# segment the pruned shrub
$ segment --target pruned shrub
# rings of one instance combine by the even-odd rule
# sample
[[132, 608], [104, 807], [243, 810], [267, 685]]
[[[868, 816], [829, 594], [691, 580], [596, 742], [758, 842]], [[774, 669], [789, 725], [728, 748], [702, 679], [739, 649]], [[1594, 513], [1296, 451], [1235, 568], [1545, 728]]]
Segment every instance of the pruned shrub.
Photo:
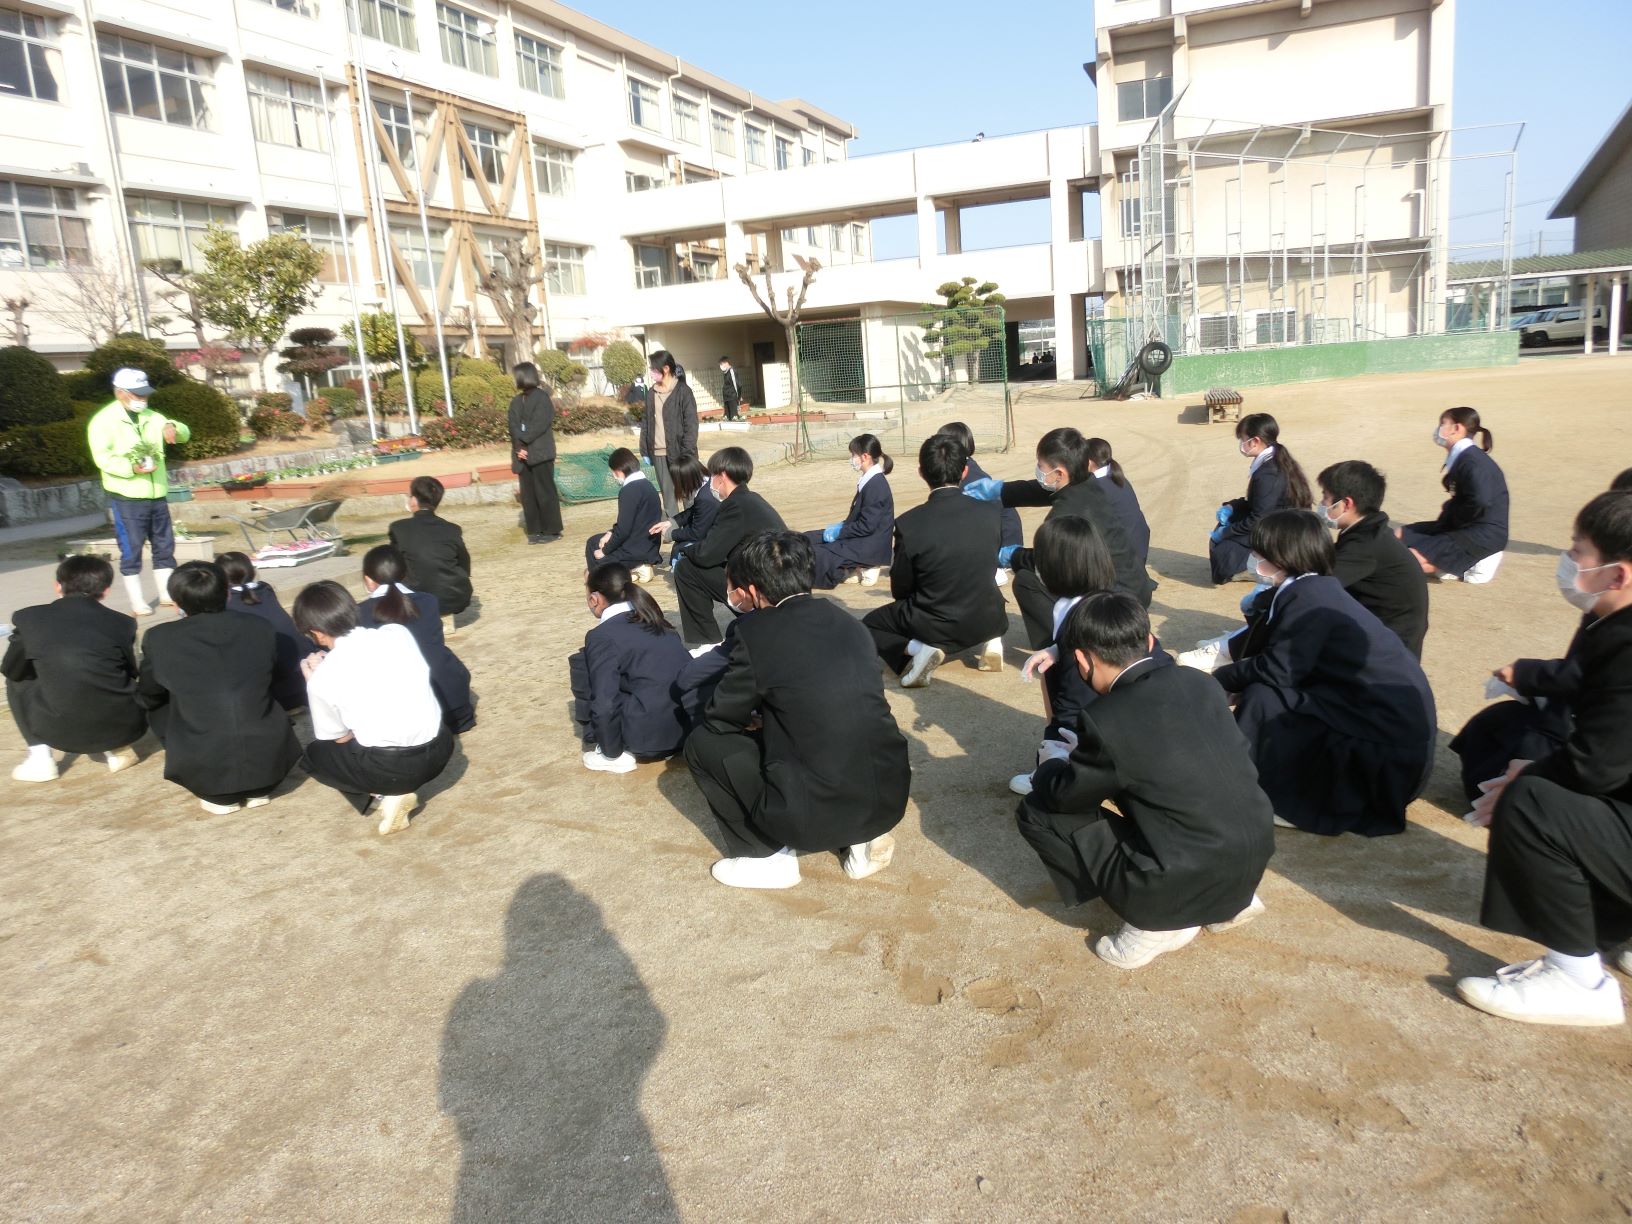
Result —
[[110, 380], [94, 371], [81, 369], [61, 375], [64, 387], [71, 401], [95, 402], [103, 406], [113, 398]]
[[334, 419], [343, 419], [357, 415], [359, 411], [360, 388], [354, 391], [350, 386], [324, 388], [321, 397], [328, 402], [330, 409], [329, 416]]
[[102, 379], [111, 392], [111, 382], [114, 371], [125, 366], [141, 369], [155, 389], [180, 382], [184, 377], [175, 367], [174, 362], [162, 343], [137, 336], [120, 336], [97, 347], [86, 357], [85, 368]]
[[555, 432], [564, 435], [576, 435], [600, 430], [619, 429], [626, 427], [627, 421], [626, 415], [622, 409], [605, 403], [585, 403], [573, 406], [557, 406], [554, 421]]
[[171, 457], [189, 460], [215, 457], [233, 453], [238, 449], [241, 425], [238, 409], [228, 397], [214, 387], [188, 380], [156, 388], [150, 400], [151, 406], [166, 417], [186, 423], [192, 433], [189, 442], [166, 448]]
[[427, 445], [439, 449], [464, 449], [501, 444], [508, 440], [507, 412], [494, 407], [477, 406], [458, 411], [453, 418], [429, 417], [422, 423], [421, 435]]
[[0, 429], [65, 420], [72, 416], [71, 400], [61, 376], [49, 360], [24, 346], [0, 347]]
[[287, 412], [293, 410], [293, 397], [290, 393], [262, 391], [256, 394], [254, 399], [255, 409]]
[[306, 427], [307, 419], [299, 414], [274, 408], [260, 408], [249, 416], [248, 426], [258, 439], [289, 438], [298, 436]]
[[20, 426], [0, 433], [0, 475], [25, 478], [91, 477], [97, 471], [88, 447], [86, 420], [68, 419], [44, 424]]
[[601, 356], [602, 371], [608, 382], [620, 390], [626, 387], [644, 374], [646, 370], [646, 359], [630, 341], [620, 340], [607, 345]]

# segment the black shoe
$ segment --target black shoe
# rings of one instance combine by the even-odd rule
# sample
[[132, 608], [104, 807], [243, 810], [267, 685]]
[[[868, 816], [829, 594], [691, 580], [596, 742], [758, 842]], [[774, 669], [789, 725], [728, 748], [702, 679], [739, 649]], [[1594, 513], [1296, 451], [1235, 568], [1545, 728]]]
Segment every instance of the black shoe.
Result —
[[534, 545], [542, 543], [545, 539], [541, 535], [533, 534], [528, 534], [526, 542], [530, 545]]
[[551, 543], [560, 540], [563, 536], [559, 533], [544, 533], [537, 537], [537, 543]]

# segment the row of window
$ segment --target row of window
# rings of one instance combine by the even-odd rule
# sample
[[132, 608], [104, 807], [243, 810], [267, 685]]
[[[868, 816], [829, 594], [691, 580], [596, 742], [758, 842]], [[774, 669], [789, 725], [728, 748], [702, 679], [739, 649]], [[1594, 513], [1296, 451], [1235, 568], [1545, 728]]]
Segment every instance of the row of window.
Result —
[[841, 253], [846, 251], [848, 233], [850, 249], [857, 255], [865, 255], [866, 225], [859, 223], [848, 225], [836, 224], [825, 226], [812, 226], [782, 230], [782, 240], [788, 244], [801, 244], [818, 248], [825, 244], [828, 249]]

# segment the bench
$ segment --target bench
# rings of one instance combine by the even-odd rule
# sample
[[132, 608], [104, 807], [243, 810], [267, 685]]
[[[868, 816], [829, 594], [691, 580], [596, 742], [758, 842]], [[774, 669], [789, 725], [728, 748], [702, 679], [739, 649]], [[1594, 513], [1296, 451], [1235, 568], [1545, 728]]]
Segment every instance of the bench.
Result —
[[1232, 421], [1239, 421], [1243, 402], [1243, 397], [1236, 389], [1225, 387], [1216, 387], [1208, 390], [1204, 397], [1209, 423]]

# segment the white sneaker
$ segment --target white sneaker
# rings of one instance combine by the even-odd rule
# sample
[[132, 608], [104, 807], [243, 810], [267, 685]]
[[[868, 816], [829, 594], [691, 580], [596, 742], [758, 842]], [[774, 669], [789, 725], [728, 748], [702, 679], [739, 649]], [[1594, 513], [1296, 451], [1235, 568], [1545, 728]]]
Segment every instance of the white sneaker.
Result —
[[716, 881], [731, 887], [755, 889], [783, 889], [795, 886], [801, 881], [797, 855], [785, 850], [766, 857], [747, 857], [727, 858], [716, 861], [711, 868], [711, 874]]
[[269, 805], [271, 801], [270, 795], [265, 795], [248, 798], [242, 806], [246, 809], [258, 808]]
[[1000, 636], [987, 642], [977, 657], [976, 664], [977, 670], [985, 672], [1002, 672], [1004, 662], [1004, 639]]
[[451, 614], [441, 616], [441, 623], [445, 639], [457, 635], [456, 617]]
[[213, 815], [222, 815], [231, 814], [239, 811], [243, 805], [239, 804], [217, 804], [200, 799], [200, 806], [207, 813]]
[[1246, 907], [1232, 918], [1226, 921], [1206, 925], [1206, 931], [1211, 934], [1222, 934], [1250, 922], [1265, 912], [1266, 907], [1259, 896], [1255, 893]]
[[1494, 579], [1502, 563], [1505, 553], [1498, 552], [1482, 559], [1461, 575], [1461, 580], [1468, 584], [1486, 584]]
[[627, 751], [614, 758], [608, 758], [597, 748], [583, 753], [583, 764], [590, 770], [619, 774], [624, 774], [634, 771], [637, 767], [636, 759]]
[[945, 653], [938, 648], [925, 645], [910, 659], [908, 668], [901, 676], [901, 688], [915, 688], [928, 686], [931, 673], [945, 660]]
[[884, 869], [891, 863], [895, 846], [893, 835], [886, 833], [865, 843], [848, 846], [843, 859], [843, 870], [850, 879], [863, 879]]
[[1261, 584], [1261, 579], [1254, 573], [1250, 571], [1245, 570], [1233, 575], [1229, 581], [1233, 583], [1250, 583], [1256, 585]]
[[1281, 828], [1294, 829], [1299, 828], [1294, 823], [1286, 820], [1278, 814], [1273, 814], [1272, 818], [1274, 826]]
[[861, 585], [870, 587], [875, 586], [878, 582], [882, 571], [880, 567], [868, 567], [859, 572], [858, 580]]
[[1176, 661], [1179, 665], [1211, 673], [1230, 661], [1225, 646], [1227, 636], [1199, 642], [1193, 650], [1181, 652], [1176, 657]]
[[139, 763], [139, 758], [133, 746], [128, 746], [105, 753], [107, 767], [111, 773], [116, 773], [133, 766]]
[[404, 795], [388, 795], [382, 796], [379, 808], [381, 818], [378, 827], [378, 833], [383, 836], [402, 831], [409, 827], [409, 815], [417, 804], [417, 794], [409, 793]]
[[1493, 977], [1471, 977], [1458, 980], [1456, 990], [1463, 1000], [1480, 1010], [1511, 1020], [1530, 1023], [1578, 1026], [1612, 1026], [1624, 1023], [1624, 1007], [1619, 987], [1607, 973], [1595, 989], [1581, 986], [1561, 970], [1540, 959], [1503, 968]]
[[1123, 927], [1113, 935], [1100, 937], [1094, 944], [1094, 951], [1102, 959], [1121, 968], [1132, 970], [1144, 966], [1158, 956], [1185, 946], [1199, 935], [1201, 927], [1191, 927], [1173, 931], [1146, 931], [1124, 922]]
[[1002, 587], [1007, 586], [1010, 580], [1010, 575], [1007, 569], [1000, 568], [996, 571], [995, 580], [995, 585]]
[[40, 758], [31, 754], [13, 768], [10, 775], [13, 780], [29, 783], [45, 783], [58, 780], [60, 773], [59, 768], [54, 758], [48, 757]]
[[1022, 773], [1014, 776], [1009, 780], [1008, 786], [1011, 791], [1017, 795], [1026, 796], [1033, 792], [1032, 773]]
[[653, 568], [648, 564], [644, 564], [634, 568], [631, 572], [631, 580], [638, 584], [645, 584], [651, 581], [653, 574]]
[[1611, 963], [1623, 973], [1632, 976], [1632, 944], [1628, 944], [1612, 957]]

